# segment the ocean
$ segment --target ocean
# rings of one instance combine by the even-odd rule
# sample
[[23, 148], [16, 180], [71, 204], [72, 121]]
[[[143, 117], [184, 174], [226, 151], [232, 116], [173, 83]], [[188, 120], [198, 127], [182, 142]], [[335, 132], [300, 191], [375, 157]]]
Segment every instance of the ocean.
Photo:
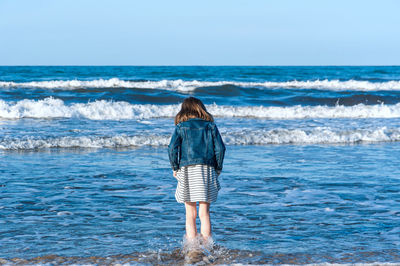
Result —
[[174, 128], [173, 119], [185, 97], [192, 96], [201, 99], [214, 117], [227, 148], [223, 171], [219, 178], [222, 187], [217, 201], [210, 206], [215, 247], [193, 264], [280, 264], [373, 263], [400, 264], [400, 67], [394, 66], [312, 66], [308, 67], [218, 66], [2, 66], [0, 70], [0, 264], [93, 264], [172, 265], [188, 263], [182, 252], [185, 221], [184, 207], [174, 199], [176, 184], [168, 159], [167, 146]]

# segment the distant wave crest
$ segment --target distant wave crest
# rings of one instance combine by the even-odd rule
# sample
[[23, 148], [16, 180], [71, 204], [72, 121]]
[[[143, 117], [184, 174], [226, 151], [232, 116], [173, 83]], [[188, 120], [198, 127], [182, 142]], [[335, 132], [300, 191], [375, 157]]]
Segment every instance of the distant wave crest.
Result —
[[[42, 100], [29, 100], [27, 99], [15, 102], [7, 102], [0, 99], [0, 118], [7, 119], [36, 118], [44, 119], [61, 118], [80, 118], [96, 120], [146, 119], [168, 117], [174, 117], [179, 110], [180, 106], [178, 104], [174, 105], [132, 104], [122, 101], [116, 102], [103, 100], [85, 103], [74, 103], [70, 105], [66, 105], [62, 100], [50, 97]], [[295, 119], [318, 118], [395, 118], [400, 117], [400, 103], [393, 105], [368, 105], [360, 104], [352, 106], [302, 106], [280, 107], [250, 106], [241, 106], [207, 105], [207, 109], [216, 117], [247, 117], [263, 119]]]
[[[292, 129], [252, 130], [244, 130], [225, 133], [221, 133], [226, 145], [259, 145], [282, 144], [346, 144], [363, 143], [386, 142], [395, 142], [400, 141], [400, 129], [388, 129], [385, 127], [374, 129], [358, 129], [343, 131], [337, 131], [331, 128], [316, 128], [309, 130]], [[125, 135], [109, 136], [87, 136], [73, 137], [69, 136], [54, 138], [45, 138], [25, 137], [20, 139], [7, 137], [0, 140], [0, 150], [31, 150], [51, 148], [116, 148], [148, 146], [164, 146], [168, 145], [170, 139], [170, 135], [152, 135], [145, 134], [130, 136]]]
[[343, 81], [337, 80], [315, 80], [299, 81], [295, 80], [282, 82], [274, 82], [270, 81], [262, 82], [246, 82], [224, 81], [205, 81], [191, 80], [193, 81], [179, 80], [140, 81], [122, 80], [115, 77], [110, 79], [84, 80], [58, 80], [42, 81], [20, 82], [14, 82], [0, 81], [0, 87], [10, 88], [21, 87], [74, 90], [74, 89], [91, 88], [134, 88], [170, 90], [186, 92], [191, 91], [201, 87], [214, 87], [228, 85], [232, 85], [245, 88], [249, 87], [262, 88], [283, 88], [306, 89], [315, 89], [339, 91], [348, 90], [363, 91], [400, 90], [400, 81], [394, 80], [383, 82], [374, 82], [354, 80]]

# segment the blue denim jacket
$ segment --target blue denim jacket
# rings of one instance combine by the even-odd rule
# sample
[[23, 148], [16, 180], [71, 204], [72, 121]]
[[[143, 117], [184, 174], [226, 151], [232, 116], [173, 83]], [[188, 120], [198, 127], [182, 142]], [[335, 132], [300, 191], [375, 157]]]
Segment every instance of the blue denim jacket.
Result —
[[168, 147], [169, 159], [173, 170], [177, 170], [183, 166], [195, 164], [204, 164], [212, 166], [218, 171], [222, 170], [225, 151], [225, 146], [216, 125], [212, 122], [197, 118], [193, 118], [180, 123], [176, 126]]

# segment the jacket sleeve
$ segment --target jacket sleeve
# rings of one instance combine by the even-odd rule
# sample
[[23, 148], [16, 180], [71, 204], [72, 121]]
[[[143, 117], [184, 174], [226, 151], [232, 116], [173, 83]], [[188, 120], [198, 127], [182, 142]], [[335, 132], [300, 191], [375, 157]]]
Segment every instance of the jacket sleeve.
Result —
[[213, 137], [214, 149], [216, 160], [217, 165], [216, 166], [216, 170], [217, 170], [221, 171], [223, 167], [223, 163], [225, 152], [226, 149], [220, 134], [216, 125], [214, 125], [212, 132], [213, 133]]
[[168, 147], [168, 151], [169, 159], [171, 165], [174, 171], [178, 170], [179, 168], [179, 160], [181, 149], [181, 145], [182, 139], [179, 133], [179, 128], [177, 127], [175, 127], [175, 129], [170, 141], [170, 143]]

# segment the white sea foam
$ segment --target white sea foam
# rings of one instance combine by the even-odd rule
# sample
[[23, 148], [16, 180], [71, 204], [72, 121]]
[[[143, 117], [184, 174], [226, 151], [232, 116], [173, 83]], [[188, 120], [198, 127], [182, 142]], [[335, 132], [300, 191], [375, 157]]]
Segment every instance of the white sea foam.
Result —
[[66, 136], [68, 137], [50, 138], [41, 138], [27, 137], [20, 139], [7, 138], [0, 140], [0, 150], [27, 150], [53, 148], [121, 148], [126, 147], [149, 146], [167, 146], [169, 141], [169, 136], [161, 136], [155, 135], [151, 136], [147, 135], [128, 136], [124, 135], [120, 135], [109, 137], [88, 136], [74, 137]]
[[400, 90], [400, 81], [394, 80], [383, 82], [374, 82], [354, 80], [341, 81], [339, 80], [315, 80], [299, 81], [295, 80], [282, 82], [273, 82], [269, 81], [263, 82], [247, 82], [225, 81], [199, 81], [197, 80], [187, 81], [179, 79], [175, 80], [143, 81], [136, 81], [122, 80], [115, 77], [110, 79], [84, 80], [58, 80], [42, 81], [20, 82], [12, 82], [0, 81], [0, 87], [23, 87], [71, 90], [85, 88], [136, 88], [157, 89], [183, 91], [192, 91], [197, 88], [204, 87], [211, 87], [229, 85], [233, 85], [241, 87], [270, 88], [284, 88], [307, 89], [316, 89], [340, 91], [345, 90], [367, 91], [394, 90]]
[[359, 104], [352, 106], [343, 106], [339, 105], [335, 106], [306, 106], [278, 107], [250, 106], [225, 106], [211, 105], [207, 107], [209, 111], [217, 116], [230, 117], [249, 117], [271, 119], [294, 119], [317, 118], [393, 118], [400, 117], [400, 104], [392, 105], [386, 105], [382, 104], [378, 105], [369, 105]]
[[[7, 119], [36, 118], [48, 119], [55, 118], [82, 118], [94, 120], [148, 119], [166, 117], [174, 117], [179, 110], [180, 105], [131, 104], [127, 102], [120, 101], [118, 102], [101, 100], [87, 103], [74, 103], [70, 105], [66, 105], [62, 100], [53, 98], [46, 98], [42, 100], [29, 100], [27, 99], [16, 102], [6, 102], [0, 99], [0, 118]], [[400, 103], [393, 105], [368, 105], [360, 104], [353, 106], [302, 106], [280, 107], [248, 106], [241, 106], [207, 105], [207, 109], [216, 117], [247, 117], [265, 119], [295, 119], [318, 118], [396, 118], [400, 117]]]
[[29, 118], [42, 118], [46, 119], [55, 118], [83, 118], [95, 120], [109, 120], [132, 119], [143, 119], [161, 117], [171, 117], [178, 112], [178, 105], [165, 105], [167, 106], [149, 105], [131, 104], [122, 101], [118, 102], [108, 101], [103, 100], [86, 103], [75, 103], [67, 106], [62, 100], [49, 97], [39, 101], [25, 99], [17, 102], [10, 103], [0, 100], [0, 118], [12, 119]]
[[[222, 132], [222, 136], [226, 145], [258, 145], [281, 144], [346, 144], [363, 143], [386, 142], [395, 142], [400, 141], [400, 128], [388, 129], [384, 127], [373, 129], [358, 129], [343, 131], [337, 131], [331, 128], [316, 128], [308, 130], [304, 130], [296, 129], [292, 130], [286, 129], [262, 130], [242, 130], [226, 132]], [[55, 148], [118, 148], [148, 146], [167, 146], [170, 140], [170, 135], [158, 135], [145, 134], [132, 136], [124, 135], [120, 135], [108, 137], [92, 136], [48, 138], [37, 138], [33, 137], [15, 138], [6, 138], [0, 139], [0, 150], [25, 150]]]
[[342, 131], [338, 131], [331, 128], [321, 127], [317, 127], [310, 130], [304, 130], [296, 129], [292, 130], [286, 129], [260, 130], [245, 130], [238, 132], [233, 132], [223, 136], [227, 145], [257, 145], [280, 144], [342, 144], [384, 142], [391, 142], [400, 141], [400, 129], [388, 129], [384, 127], [373, 129], [357, 129]]

